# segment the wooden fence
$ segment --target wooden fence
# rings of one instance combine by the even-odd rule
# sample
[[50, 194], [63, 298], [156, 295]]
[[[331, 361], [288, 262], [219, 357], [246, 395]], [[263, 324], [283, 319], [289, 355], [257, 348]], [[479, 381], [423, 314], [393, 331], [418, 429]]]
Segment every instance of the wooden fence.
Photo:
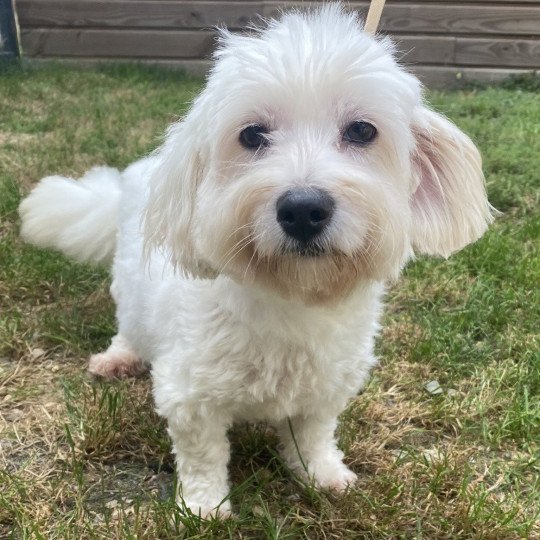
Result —
[[[230, 29], [239, 30], [257, 17], [276, 15], [281, 7], [313, 5], [318, 2], [293, 2], [258, 0], [232, 1], [134, 0], [17, 0], [16, 5], [20, 24], [23, 55], [42, 59], [59, 58], [80, 61], [113, 60], [134, 60], [180, 66], [196, 73], [203, 73], [209, 66], [208, 58], [214, 46], [213, 25], [227, 25]], [[390, 34], [398, 43], [403, 59], [428, 85], [441, 86], [460, 80], [496, 80], [506, 76], [540, 68], [540, 0], [490, 0], [461, 1], [387, 0], [380, 31]], [[347, 2], [350, 7], [366, 15], [368, 2]]]

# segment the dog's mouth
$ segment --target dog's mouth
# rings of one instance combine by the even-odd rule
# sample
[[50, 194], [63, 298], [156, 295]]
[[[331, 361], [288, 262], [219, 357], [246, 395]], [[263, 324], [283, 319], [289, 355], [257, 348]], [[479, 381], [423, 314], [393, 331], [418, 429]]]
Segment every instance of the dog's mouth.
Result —
[[315, 241], [303, 242], [293, 241], [295, 242], [288, 242], [282, 245], [280, 251], [281, 255], [295, 256], [303, 258], [318, 258], [329, 254], [330, 252], [328, 248]]
[[341, 252], [327, 241], [326, 242], [314, 241], [303, 243], [291, 241], [284, 242], [269, 255], [252, 258], [249, 267], [252, 271], [251, 278], [264, 286], [272, 288], [285, 298], [298, 298], [309, 304], [316, 304], [336, 301], [348, 294], [361, 276], [361, 261], [355, 257]]

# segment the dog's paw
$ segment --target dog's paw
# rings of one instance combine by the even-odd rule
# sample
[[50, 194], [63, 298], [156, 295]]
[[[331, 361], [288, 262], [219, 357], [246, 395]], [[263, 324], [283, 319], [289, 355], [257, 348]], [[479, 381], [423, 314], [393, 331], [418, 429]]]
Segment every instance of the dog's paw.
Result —
[[216, 519], [225, 520], [231, 518], [233, 515], [231, 505], [229, 501], [225, 501], [222, 503], [215, 506], [210, 506], [206, 503], [200, 504], [194, 501], [187, 501], [179, 499], [176, 502], [183, 512], [187, 508], [194, 515], [206, 520]]
[[91, 356], [88, 368], [89, 373], [94, 376], [107, 379], [119, 379], [138, 376], [147, 371], [147, 366], [132, 348], [128, 340], [118, 333], [112, 340], [111, 344], [105, 352], [97, 354]]
[[320, 479], [316, 479], [317, 482], [322, 488], [331, 490], [340, 493], [344, 492], [355, 484], [358, 478], [354, 472], [343, 466], [343, 469], [336, 473], [331, 477], [327, 477]]
[[323, 466], [319, 465], [315, 471], [312, 470], [312, 479], [317, 487], [330, 490], [339, 493], [345, 492], [348, 488], [352, 487], [357, 480], [358, 476], [341, 462], [338, 464], [326, 464]]
[[106, 352], [92, 355], [89, 361], [88, 372], [94, 376], [106, 379], [119, 379], [138, 376], [144, 373], [148, 369], [140, 358], [133, 354], [111, 353], [107, 351]]

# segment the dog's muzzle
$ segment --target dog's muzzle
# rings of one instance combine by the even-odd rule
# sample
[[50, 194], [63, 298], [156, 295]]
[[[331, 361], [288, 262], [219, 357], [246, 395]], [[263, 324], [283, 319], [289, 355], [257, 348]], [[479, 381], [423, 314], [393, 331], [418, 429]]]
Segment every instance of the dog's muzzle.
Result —
[[334, 200], [326, 191], [319, 189], [299, 189], [289, 190], [278, 198], [276, 205], [276, 218], [282, 229], [288, 237], [297, 241], [299, 245], [305, 247], [313, 243], [314, 239], [324, 231], [331, 221], [335, 206]]

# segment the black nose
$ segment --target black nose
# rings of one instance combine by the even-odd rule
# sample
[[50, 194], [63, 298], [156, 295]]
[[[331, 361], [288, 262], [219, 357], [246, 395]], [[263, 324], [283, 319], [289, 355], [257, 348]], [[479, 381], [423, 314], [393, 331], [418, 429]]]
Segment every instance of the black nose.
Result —
[[287, 192], [278, 198], [276, 205], [277, 215], [277, 220], [285, 233], [289, 236], [304, 243], [307, 242], [323, 231], [330, 221], [332, 216], [335, 204], [331, 196], [323, 190], [317, 189], [296, 189]]

